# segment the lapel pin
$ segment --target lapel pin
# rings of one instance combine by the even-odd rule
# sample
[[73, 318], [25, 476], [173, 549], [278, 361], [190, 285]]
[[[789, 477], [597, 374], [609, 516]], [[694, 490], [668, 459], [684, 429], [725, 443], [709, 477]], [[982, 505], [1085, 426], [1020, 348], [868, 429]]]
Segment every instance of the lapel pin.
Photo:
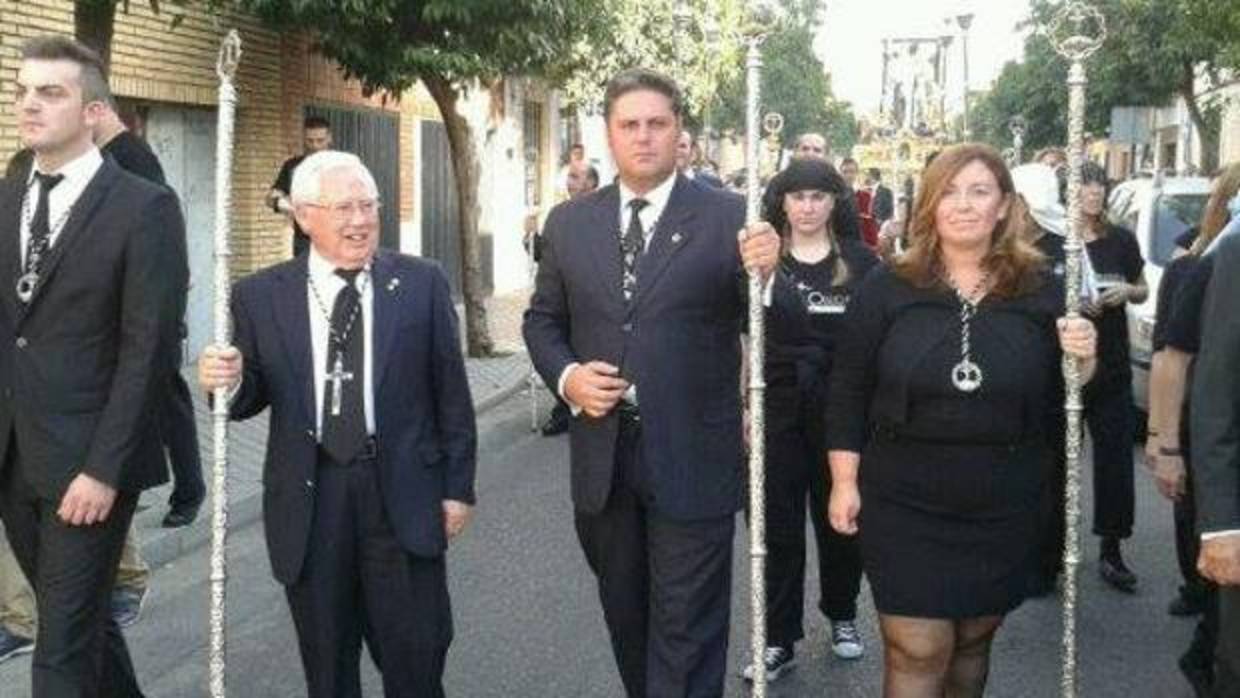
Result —
[[682, 241], [683, 237], [681, 233], [677, 232], [671, 236], [671, 241], [674, 245], [678, 244]]
[[387, 283], [387, 288], [388, 292], [392, 293], [396, 291], [400, 284], [399, 278], [393, 278]]

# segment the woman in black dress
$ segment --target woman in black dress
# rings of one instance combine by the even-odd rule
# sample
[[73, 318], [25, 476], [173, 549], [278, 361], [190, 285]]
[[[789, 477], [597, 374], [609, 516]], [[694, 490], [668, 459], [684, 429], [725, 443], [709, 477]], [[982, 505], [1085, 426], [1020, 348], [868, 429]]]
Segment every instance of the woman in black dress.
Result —
[[1094, 504], [1093, 533], [1100, 537], [1099, 574], [1112, 587], [1128, 593], [1135, 591], [1137, 577], [1127, 566], [1122, 556], [1120, 541], [1131, 536], [1135, 513], [1134, 466], [1132, 452], [1134, 428], [1133, 395], [1126, 308], [1128, 303], [1142, 303], [1148, 295], [1148, 287], [1144, 278], [1144, 263], [1137, 240], [1131, 232], [1106, 220], [1107, 177], [1105, 171], [1095, 163], [1086, 163], [1082, 170], [1081, 206], [1085, 223], [1083, 235], [1094, 274], [1098, 296], [1086, 312], [1098, 326], [1098, 373], [1084, 392], [1085, 417], [1092, 445]]
[[926, 170], [910, 229], [911, 248], [889, 268], [876, 267], [854, 295], [846, 319], [849, 329], [837, 354], [828, 403], [827, 426], [832, 486], [828, 516], [834, 529], [860, 537], [864, 566], [879, 613], [885, 652], [884, 696], [888, 698], [981, 697], [988, 672], [990, 643], [1005, 614], [1022, 602], [1039, 541], [1036, 524], [1048, 441], [1047, 406], [1063, 352], [1080, 359], [1084, 378], [1093, 376], [1095, 337], [1090, 321], [1059, 319], [1062, 294], [1046, 269], [1042, 255], [1021, 239], [1024, 215], [1001, 156], [988, 146], [968, 144], [945, 149]]
[[[819, 562], [820, 608], [831, 624], [831, 650], [842, 659], [855, 659], [863, 654], [863, 643], [855, 625], [862, 562], [856, 539], [836, 533], [827, 523], [824, 416], [827, 385], [847, 303], [856, 286], [878, 259], [862, 241], [853, 197], [840, 174], [824, 160], [796, 159], [769, 183], [764, 203], [764, 218], [783, 234], [785, 243], [778, 282], [774, 286], [767, 314], [766, 346], [767, 560], [766, 574], [768, 647], [765, 661], [768, 681], [776, 678], [794, 664], [794, 644], [804, 637], [803, 618], [805, 575], [807, 503], [815, 533]], [[752, 665], [741, 673], [752, 680]]]

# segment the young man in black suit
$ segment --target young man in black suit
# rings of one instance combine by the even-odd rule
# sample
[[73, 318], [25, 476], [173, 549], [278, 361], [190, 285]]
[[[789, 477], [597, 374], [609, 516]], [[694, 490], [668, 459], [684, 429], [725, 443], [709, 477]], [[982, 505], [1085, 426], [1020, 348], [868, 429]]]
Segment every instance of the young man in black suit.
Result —
[[476, 439], [474, 414], [448, 281], [435, 263], [377, 249], [380, 207], [374, 179], [355, 155], [326, 150], [307, 157], [293, 175], [291, 194], [295, 214], [312, 241], [309, 252], [246, 278], [236, 285], [232, 308], [235, 348], [207, 348], [199, 365], [199, 381], [205, 389], [232, 388], [231, 414], [241, 420], [272, 407], [264, 476], [264, 524], [273, 573], [284, 587], [296, 626], [310, 698], [360, 697], [359, 662], [363, 638], [381, 673], [388, 698], [434, 698], [443, 696], [442, 675], [453, 630], [446, 578], [446, 546], [466, 525], [473, 505]]
[[1202, 339], [1194, 366], [1191, 413], [1192, 427], [1192, 476], [1197, 507], [1197, 528], [1201, 536], [1198, 568], [1202, 576], [1218, 585], [1218, 626], [1213, 698], [1240, 698], [1240, 369], [1240, 318], [1235, 311], [1240, 301], [1240, 235], [1222, 239], [1213, 255], [1213, 269], [1202, 317]]
[[35, 698], [141, 697], [123, 637], [109, 612], [109, 601], [122, 546], [141, 490], [166, 482], [166, 465], [153, 422], [158, 394], [168, 382], [162, 351], [174, 335], [185, 304], [188, 273], [180, 208], [172, 193], [125, 172], [98, 153], [91, 132], [109, 95], [101, 63], [93, 52], [68, 38], [47, 37], [30, 40], [23, 48], [16, 90], [19, 134], [36, 162], [27, 180], [0, 193], [0, 360], [0, 514], [16, 557], [35, 590], [39, 620], [32, 674]]
[[676, 84], [658, 73], [634, 69], [615, 76], [606, 89], [604, 108], [609, 144], [619, 172], [618, 183], [555, 207], [545, 224], [543, 252], [531, 304], [524, 318], [524, 337], [537, 370], [577, 413], [570, 428], [572, 492], [578, 538], [599, 586], [599, 592], [621, 678], [629, 696], [717, 696], [722, 694], [728, 633], [734, 517], [742, 502], [743, 481], [740, 370], [740, 337], [746, 312], [745, 267], [769, 274], [778, 262], [779, 238], [766, 223], [744, 231], [744, 206], [738, 196], [688, 179], [676, 171], [676, 149], [681, 130], [682, 100]]

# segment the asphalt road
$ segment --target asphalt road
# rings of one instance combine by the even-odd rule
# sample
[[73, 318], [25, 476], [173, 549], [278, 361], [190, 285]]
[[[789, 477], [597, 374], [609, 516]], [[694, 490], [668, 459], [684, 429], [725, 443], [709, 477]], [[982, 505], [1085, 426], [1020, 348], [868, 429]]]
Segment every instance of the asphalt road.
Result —
[[[450, 572], [457, 629], [446, 680], [449, 695], [464, 698], [596, 698], [621, 696], [591, 578], [575, 541], [568, 497], [567, 437], [548, 439], [530, 433], [528, 407], [522, 395], [493, 411], [481, 421], [480, 505], [472, 528], [450, 553]], [[1187, 698], [1190, 693], [1174, 666], [1191, 633], [1193, 622], [1170, 617], [1164, 611], [1177, 586], [1170, 509], [1139, 471], [1137, 532], [1125, 550], [1141, 581], [1139, 593], [1128, 597], [1105, 588], [1096, 575], [1097, 542], [1087, 535], [1081, 575], [1079, 628], [1081, 696], [1091, 698]], [[282, 591], [270, 576], [260, 523], [231, 535], [228, 640], [229, 695], [244, 698], [287, 698], [305, 695], [294, 636]], [[207, 554], [200, 550], [157, 571], [144, 616], [127, 634], [144, 689], [151, 698], [206, 696]], [[1013, 698], [1058, 696], [1060, 611], [1058, 596], [1025, 604], [1010, 616], [995, 645], [989, 696]], [[868, 647], [865, 657], [850, 663], [832, 658], [824, 639], [825, 625], [809, 594], [808, 637], [798, 648], [798, 668], [771, 687], [770, 696], [880, 696], [881, 656], [869, 593], [864, 591], [860, 623]], [[734, 670], [745, 660], [747, 641], [747, 568], [742, 527], [738, 527], [731, 658]], [[0, 664], [0, 693], [7, 698], [29, 697], [29, 656]], [[364, 658], [367, 696], [381, 696], [377, 674]], [[730, 676], [727, 696], [748, 696], [742, 681]]]

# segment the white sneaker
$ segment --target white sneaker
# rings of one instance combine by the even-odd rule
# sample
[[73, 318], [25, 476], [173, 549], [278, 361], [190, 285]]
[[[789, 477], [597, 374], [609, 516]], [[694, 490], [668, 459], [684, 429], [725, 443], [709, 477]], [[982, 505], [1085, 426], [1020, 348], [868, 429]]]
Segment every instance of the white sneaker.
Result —
[[[791, 648], [771, 646], [766, 649], [764, 661], [766, 672], [766, 678], [768, 682], [773, 681], [795, 666], [795, 655]], [[755, 666], [751, 663], [741, 671], [741, 675], [745, 680], [753, 682], [755, 673]]]
[[864, 654], [864, 647], [854, 621], [839, 621], [831, 623], [831, 642], [833, 654], [842, 659], [858, 659]]

